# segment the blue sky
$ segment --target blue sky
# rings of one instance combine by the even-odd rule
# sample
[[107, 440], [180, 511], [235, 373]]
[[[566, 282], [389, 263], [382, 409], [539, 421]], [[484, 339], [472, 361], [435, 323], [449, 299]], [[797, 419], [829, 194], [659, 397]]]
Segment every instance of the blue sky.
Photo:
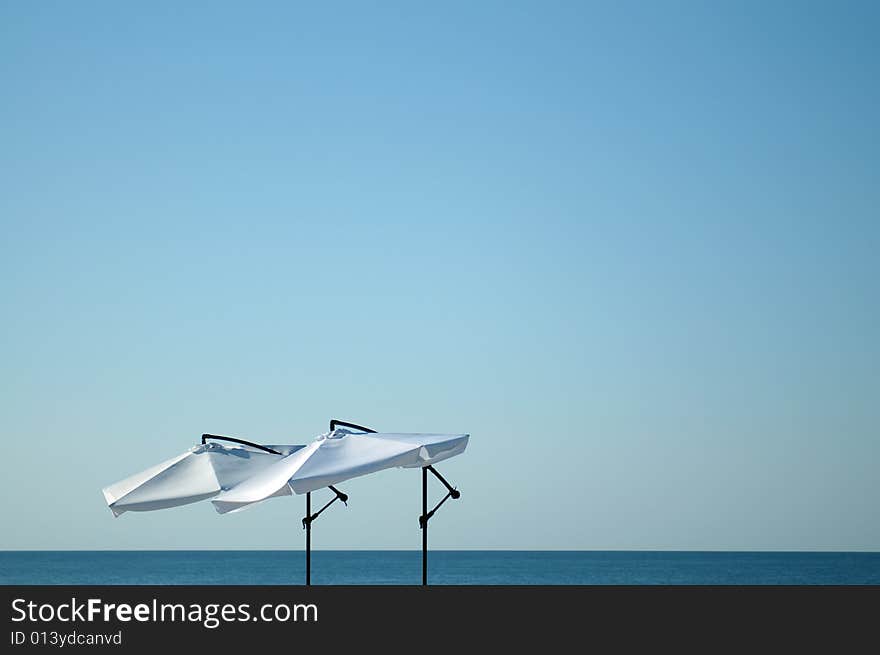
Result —
[[[96, 3], [4, 3], [0, 10], [0, 293], [2, 297], [0, 420], [6, 465], [0, 478], [1, 548], [302, 547], [301, 498], [277, 500], [222, 518], [207, 504], [112, 519], [99, 488], [184, 450], [206, 432], [301, 444], [324, 430], [334, 416], [392, 431], [471, 432], [469, 452], [440, 468], [464, 493], [432, 521], [432, 547], [880, 549], [877, 472], [880, 455], [880, 243], [879, 12], [873, 3], [447, 3], [207, 4], [152, 3], [143, 7]], [[389, 471], [342, 485], [353, 501], [323, 514], [315, 529], [315, 548], [419, 547], [420, 475], [411, 471]]]

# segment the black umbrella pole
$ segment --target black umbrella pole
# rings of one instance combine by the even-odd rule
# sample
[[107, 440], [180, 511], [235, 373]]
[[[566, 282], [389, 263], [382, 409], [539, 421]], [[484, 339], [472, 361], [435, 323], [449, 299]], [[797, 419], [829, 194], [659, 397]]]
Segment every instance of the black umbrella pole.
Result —
[[427, 585], [427, 550], [428, 538], [427, 534], [428, 528], [427, 513], [428, 515], [427, 504], [427, 475], [428, 471], [427, 467], [422, 467], [422, 500], [423, 507], [422, 516], [425, 517], [422, 526], [422, 586]]
[[[311, 522], [309, 519], [306, 523], [306, 585], [310, 585], [310, 540]], [[307, 492], [306, 497], [306, 516], [311, 518], [310, 499], [310, 492]]]

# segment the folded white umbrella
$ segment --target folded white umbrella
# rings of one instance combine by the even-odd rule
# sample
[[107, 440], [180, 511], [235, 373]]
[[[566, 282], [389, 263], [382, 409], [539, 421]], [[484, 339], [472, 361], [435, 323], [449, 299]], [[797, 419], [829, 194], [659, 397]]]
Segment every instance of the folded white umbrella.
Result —
[[[469, 438], [468, 434], [398, 433], [380, 433], [355, 424], [334, 420], [330, 424], [330, 432], [321, 435], [307, 445], [282, 445], [266, 446], [234, 438], [207, 434], [202, 436], [202, 443], [180, 455], [104, 488], [105, 500], [116, 517], [126, 511], [150, 511], [211, 499], [219, 514], [237, 511], [276, 496], [306, 493], [306, 517], [302, 520], [306, 534], [306, 584], [310, 584], [310, 541], [311, 523], [336, 500], [347, 501], [348, 497], [333, 486], [342, 481], [393, 467], [422, 468], [423, 514], [418, 518], [423, 532], [423, 585], [427, 578], [427, 523], [436, 510], [449, 498], [456, 499], [461, 495], [433, 468], [433, 464], [464, 452]], [[427, 511], [427, 474], [429, 470], [447, 487], [447, 494], [433, 510]], [[315, 513], [311, 514], [311, 492], [323, 487], [331, 489], [336, 496]], [[207, 441], [208, 439], [225, 440], [236, 445], [229, 446]]]
[[[229, 446], [205, 441], [211, 435], [205, 435], [202, 443], [177, 456], [106, 487], [102, 491], [110, 508], [116, 517], [127, 511], [148, 511], [184, 505], [213, 497], [225, 489], [229, 489], [283, 459], [288, 454], [302, 448], [302, 446], [283, 446], [265, 447], [254, 445], [246, 445], [237, 440], [235, 445]], [[277, 489], [275, 495], [290, 495], [290, 489]]]
[[236, 511], [291, 489], [298, 494], [306, 493], [350, 479], [389, 468], [398, 467], [409, 468], [426, 467], [463, 452], [470, 436], [466, 434], [418, 434], [354, 432], [343, 428], [337, 428], [330, 432], [321, 435], [308, 445], [256, 472], [247, 479], [217, 495], [211, 502], [220, 513]]

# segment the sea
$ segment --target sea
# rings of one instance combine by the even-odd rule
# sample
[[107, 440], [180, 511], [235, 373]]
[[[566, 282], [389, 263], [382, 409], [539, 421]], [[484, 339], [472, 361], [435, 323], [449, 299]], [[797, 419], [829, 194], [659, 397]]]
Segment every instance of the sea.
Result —
[[[428, 558], [429, 583], [436, 585], [857, 585], [880, 584], [880, 552], [786, 552], [552, 551], [505, 551], [430, 550]], [[304, 551], [272, 551], [169, 550], [163, 551], [0, 551], [0, 585], [299, 585], [304, 583], [305, 557]], [[412, 550], [368, 551], [312, 551], [311, 568], [312, 585], [415, 585], [421, 583], [421, 552]]]

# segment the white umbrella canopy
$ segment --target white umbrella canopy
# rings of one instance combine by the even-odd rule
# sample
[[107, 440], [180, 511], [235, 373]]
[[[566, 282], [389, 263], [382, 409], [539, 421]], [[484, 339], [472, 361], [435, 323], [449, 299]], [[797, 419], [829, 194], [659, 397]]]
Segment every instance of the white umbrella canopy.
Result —
[[[259, 448], [242, 445], [226, 445], [213, 442], [207, 442], [195, 446], [179, 455], [108, 486], [102, 489], [106, 502], [116, 517], [127, 511], [150, 511], [184, 505], [211, 498], [226, 489], [231, 488], [303, 447], [291, 445]], [[278, 489], [276, 495], [290, 495], [290, 489]]]
[[303, 494], [350, 479], [389, 468], [400, 467], [405, 468], [426, 467], [459, 454], [465, 450], [469, 438], [468, 434], [437, 434], [375, 433], [355, 432], [341, 427], [319, 436], [312, 442], [253, 474], [247, 479], [217, 495], [211, 501], [219, 513], [238, 511], [274, 496], [288, 494], [290, 489], [297, 494]]

